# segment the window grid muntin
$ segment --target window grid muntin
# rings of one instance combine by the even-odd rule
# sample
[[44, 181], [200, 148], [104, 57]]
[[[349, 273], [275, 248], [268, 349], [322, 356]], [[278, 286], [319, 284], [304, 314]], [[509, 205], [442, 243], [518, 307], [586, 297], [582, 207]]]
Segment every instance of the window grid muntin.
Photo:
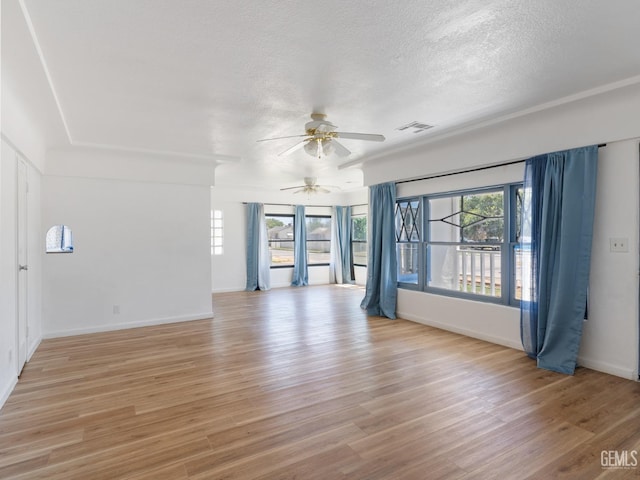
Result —
[[[422, 201], [418, 198], [399, 200], [396, 204], [395, 212], [396, 238], [396, 242], [420, 242], [422, 237], [420, 230], [421, 222]], [[404, 203], [404, 208], [400, 205]], [[407, 221], [411, 221], [410, 225]]]
[[[503, 220], [507, 209], [505, 200], [507, 197], [503, 189], [497, 189], [495, 187], [487, 189], [457, 192], [447, 195], [438, 194], [425, 196], [425, 202], [429, 207], [431, 213], [431, 200], [435, 201], [449, 198], [452, 199], [458, 199], [458, 209], [453, 212], [437, 218], [429, 218], [424, 222], [429, 224], [429, 230], [430, 234], [429, 239], [431, 242], [431, 226], [439, 222], [456, 228], [457, 237], [460, 243], [478, 244], [483, 245], [492, 241], [486, 240], [468, 240], [464, 233], [466, 229], [479, 225], [485, 224], [493, 220]], [[502, 215], [485, 215], [470, 211], [465, 210], [465, 198], [494, 194], [501, 194], [502, 202]], [[468, 223], [464, 221], [464, 215], [476, 217]], [[501, 230], [501, 238], [505, 239], [505, 224], [504, 221]], [[502, 243], [502, 240], [494, 240], [493, 243]], [[458, 217], [458, 221], [452, 221], [455, 217]]]
[[[424, 201], [422, 197], [412, 197], [397, 200], [395, 210], [397, 270], [398, 282], [406, 288], [415, 289], [421, 289], [424, 281], [420, 266], [424, 264], [424, 257], [422, 250], [424, 236], [422, 230], [424, 223]], [[407, 221], [411, 222], [408, 226]]]

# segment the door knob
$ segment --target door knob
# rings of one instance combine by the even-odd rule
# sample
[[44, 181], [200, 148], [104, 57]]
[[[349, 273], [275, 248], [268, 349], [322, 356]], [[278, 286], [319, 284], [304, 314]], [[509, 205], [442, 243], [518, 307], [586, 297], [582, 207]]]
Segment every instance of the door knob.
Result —
[[28, 265], [19, 265], [19, 270], [22, 271], [27, 271], [28, 269]]

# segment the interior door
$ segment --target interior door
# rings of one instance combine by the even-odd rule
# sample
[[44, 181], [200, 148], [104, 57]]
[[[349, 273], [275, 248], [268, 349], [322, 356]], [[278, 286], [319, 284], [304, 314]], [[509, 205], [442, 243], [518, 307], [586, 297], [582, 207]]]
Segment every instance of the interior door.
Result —
[[28, 320], [28, 284], [27, 231], [27, 197], [28, 193], [27, 172], [26, 164], [22, 160], [18, 159], [17, 166], [17, 251], [18, 255], [17, 276], [17, 350], [17, 373], [20, 374], [26, 362], [27, 354]]

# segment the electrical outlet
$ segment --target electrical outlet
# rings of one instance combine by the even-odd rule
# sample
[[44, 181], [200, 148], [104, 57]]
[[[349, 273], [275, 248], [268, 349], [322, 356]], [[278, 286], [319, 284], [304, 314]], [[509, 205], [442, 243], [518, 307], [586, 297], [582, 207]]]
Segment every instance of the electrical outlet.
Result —
[[118, 305], [113, 305], [113, 314], [120, 314], [120, 306]]
[[610, 238], [610, 251], [617, 253], [623, 253], [628, 252], [628, 238], [622, 238], [616, 237], [618, 238]]

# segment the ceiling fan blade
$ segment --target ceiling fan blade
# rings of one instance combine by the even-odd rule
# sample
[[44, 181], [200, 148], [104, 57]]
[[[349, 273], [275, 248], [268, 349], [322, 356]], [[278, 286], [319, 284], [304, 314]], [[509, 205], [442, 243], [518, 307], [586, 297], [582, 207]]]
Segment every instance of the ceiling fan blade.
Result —
[[296, 144], [295, 144], [286, 150], [278, 154], [278, 156], [285, 156], [290, 154], [302, 148], [308, 140], [304, 140], [300, 142]]
[[334, 139], [332, 139], [332, 143], [335, 149], [335, 153], [339, 156], [342, 157], [346, 157], [350, 155], [351, 153], [349, 150], [340, 143]]
[[305, 186], [296, 186], [292, 187], [282, 188], [280, 190], [282, 191], [298, 189], [303, 188], [305, 188]]
[[323, 187], [317, 186], [315, 191], [318, 193], [330, 193], [332, 192], [328, 189]]
[[300, 134], [302, 135], [297, 135], [280, 137], [276, 137], [263, 139], [257, 140], [257, 142], [262, 142], [267, 141], [284, 139], [293, 138], [308, 137], [308, 135], [306, 134]]
[[383, 135], [375, 134], [352, 133], [350, 132], [335, 132], [338, 138], [353, 139], [362, 140], [382, 142], [386, 139]]

